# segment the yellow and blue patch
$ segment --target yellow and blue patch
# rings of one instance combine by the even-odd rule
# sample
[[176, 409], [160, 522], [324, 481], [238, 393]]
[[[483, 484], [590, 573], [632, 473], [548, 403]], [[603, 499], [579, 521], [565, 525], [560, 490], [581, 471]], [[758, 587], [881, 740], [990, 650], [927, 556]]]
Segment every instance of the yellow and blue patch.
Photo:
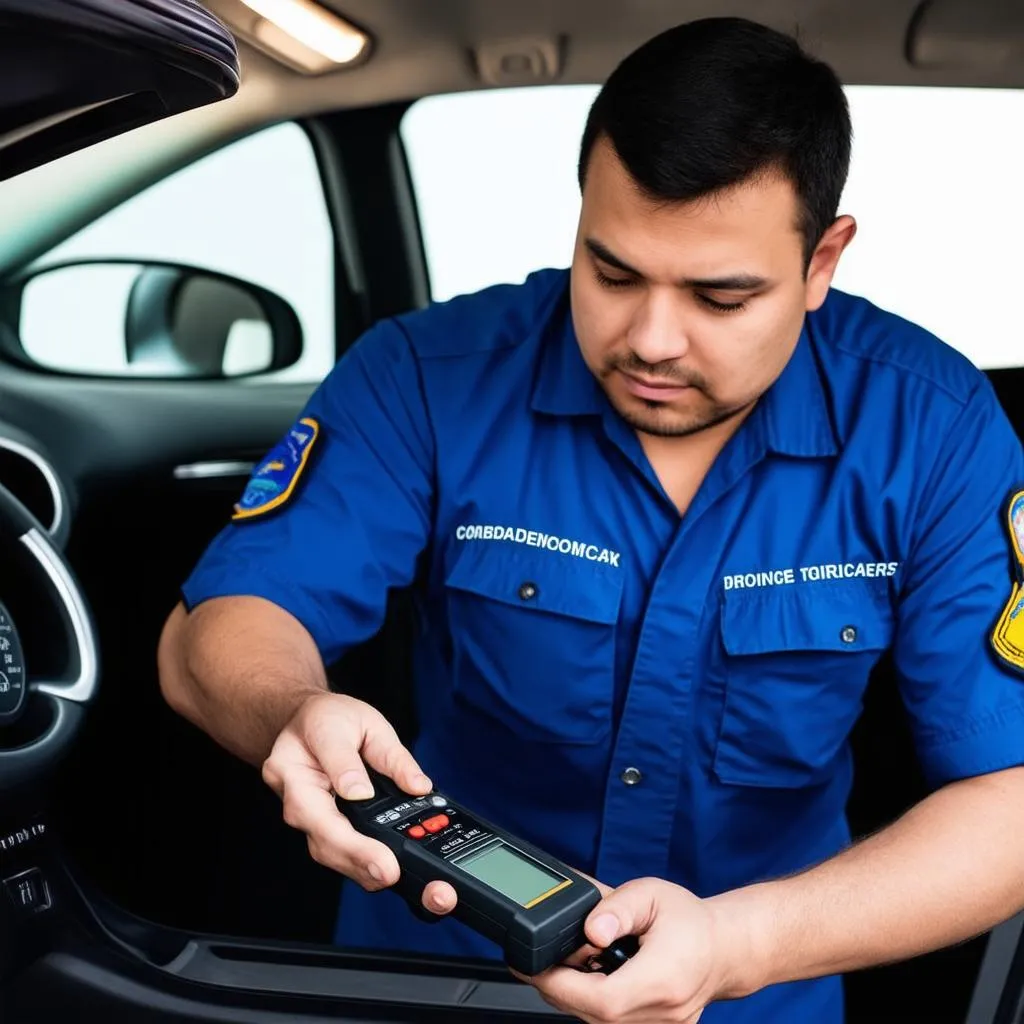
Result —
[[285, 504], [293, 496], [297, 484], [308, 463], [311, 452], [320, 432], [319, 424], [315, 419], [306, 417], [296, 423], [253, 472], [242, 496], [235, 506], [233, 521], [246, 520], [263, 515]]
[[992, 640], [994, 649], [1006, 663], [1020, 671], [1024, 671], [1024, 490], [1017, 492], [1010, 500], [1008, 508], [1008, 525], [1012, 546], [1016, 561], [1016, 579], [1008, 602], [993, 633]]

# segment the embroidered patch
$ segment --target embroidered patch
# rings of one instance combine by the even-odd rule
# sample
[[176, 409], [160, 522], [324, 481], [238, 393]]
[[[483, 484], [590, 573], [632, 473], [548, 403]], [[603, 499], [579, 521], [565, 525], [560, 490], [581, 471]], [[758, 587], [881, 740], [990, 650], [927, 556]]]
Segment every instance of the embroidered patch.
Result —
[[1005, 662], [1020, 671], [1024, 671], [1024, 491], [1018, 491], [1010, 501], [1008, 511], [1008, 526], [1016, 563], [1017, 579], [1014, 584], [1011, 595], [992, 636], [993, 647]]
[[242, 496], [235, 506], [233, 521], [243, 520], [263, 515], [287, 502], [292, 495], [309, 459], [310, 453], [319, 434], [319, 424], [313, 418], [303, 418], [291, 428], [287, 434], [255, 469]]

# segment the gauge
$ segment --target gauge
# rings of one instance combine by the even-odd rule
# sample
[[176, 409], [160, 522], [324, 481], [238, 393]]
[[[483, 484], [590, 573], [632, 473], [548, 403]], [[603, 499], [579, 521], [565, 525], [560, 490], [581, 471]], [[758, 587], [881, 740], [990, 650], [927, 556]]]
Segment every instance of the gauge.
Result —
[[12, 723], [20, 714], [24, 705], [27, 690], [25, 664], [21, 642], [12, 618], [4, 605], [0, 602], [0, 726]]

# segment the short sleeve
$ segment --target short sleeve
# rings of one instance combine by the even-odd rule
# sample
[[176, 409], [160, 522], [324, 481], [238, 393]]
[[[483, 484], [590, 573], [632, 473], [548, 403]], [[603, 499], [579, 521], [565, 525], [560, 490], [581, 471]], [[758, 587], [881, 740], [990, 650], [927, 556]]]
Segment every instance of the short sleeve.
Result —
[[1007, 517], [1011, 496], [1024, 485], [1024, 453], [987, 380], [983, 380], [942, 438], [930, 479], [923, 481], [913, 549], [909, 554], [901, 587], [893, 653], [903, 695], [926, 778], [935, 785], [1024, 763], [1024, 676], [995, 652], [991, 636], [1013, 590], [1016, 568]]
[[[271, 509], [228, 524], [213, 541], [181, 588], [189, 609], [212, 597], [246, 595], [263, 597], [294, 615], [312, 635], [325, 662], [333, 661], [348, 648], [372, 636], [383, 624], [389, 588], [405, 586], [413, 580], [419, 555], [428, 544], [432, 528], [434, 445], [417, 360], [402, 326], [391, 320], [382, 322], [363, 335], [341, 359], [311, 397], [297, 422], [316, 425], [316, 437], [300, 475], [295, 473], [287, 498]], [[270, 456], [259, 465], [271, 475], [284, 464]]]

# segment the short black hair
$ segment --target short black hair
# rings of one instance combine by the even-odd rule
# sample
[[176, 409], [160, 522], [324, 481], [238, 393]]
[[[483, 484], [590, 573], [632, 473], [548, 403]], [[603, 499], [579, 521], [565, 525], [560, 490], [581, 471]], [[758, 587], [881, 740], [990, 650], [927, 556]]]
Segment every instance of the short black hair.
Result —
[[606, 137], [642, 193], [659, 201], [692, 201], [776, 169], [792, 182], [802, 208], [798, 229], [803, 236], [805, 263], [836, 216], [849, 169], [852, 130], [846, 97], [836, 73], [826, 64], [808, 55], [795, 38], [747, 19], [722, 17], [690, 21], [659, 34], [626, 57], [609, 77], [591, 107], [583, 135], [578, 170], [580, 188], [584, 186], [590, 156], [597, 141]]

